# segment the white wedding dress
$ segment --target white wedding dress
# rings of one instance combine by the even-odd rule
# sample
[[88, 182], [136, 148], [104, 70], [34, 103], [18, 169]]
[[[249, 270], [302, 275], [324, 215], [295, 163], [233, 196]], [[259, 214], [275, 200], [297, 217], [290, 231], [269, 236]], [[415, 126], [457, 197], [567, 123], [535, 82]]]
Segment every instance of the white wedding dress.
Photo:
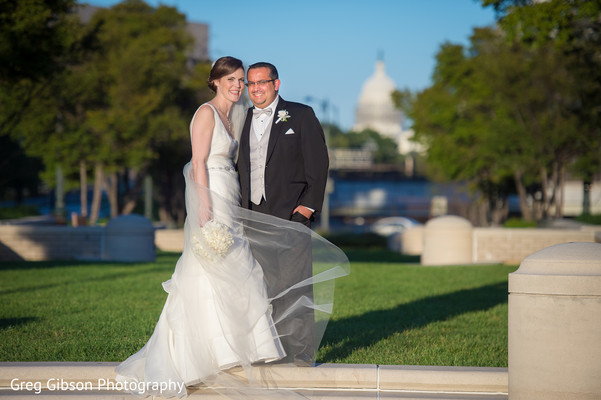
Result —
[[[314, 313], [318, 340], [323, 334], [333, 303], [333, 279], [348, 274], [348, 261], [340, 250], [302, 225], [239, 208], [240, 196], [238, 177], [234, 165], [238, 143], [228, 132], [213, 107], [215, 123], [207, 165], [209, 177], [209, 189], [195, 184], [191, 163], [184, 166], [187, 216], [184, 229], [185, 237], [184, 249], [171, 278], [162, 284], [168, 297], [152, 335], [144, 347], [116, 368], [118, 382], [136, 384], [136, 392], [144, 396], [181, 397], [187, 394], [186, 386], [201, 384], [207, 386], [223, 386], [225, 370], [234, 366], [250, 368], [251, 364], [266, 363], [282, 359], [286, 354], [280, 341], [279, 322], [272, 319], [271, 299], [286, 296], [297, 287], [313, 286], [314, 299], [304, 298], [284, 313], [282, 318], [307, 311]], [[285, 276], [287, 252], [292, 251], [303, 237], [307, 237], [313, 242], [314, 277], [303, 282], [286, 282], [286, 288], [275, 293], [268, 293], [263, 268], [274, 268]], [[203, 241], [197, 211], [208, 206], [213, 220], [223, 225], [231, 244], [224, 255], [197, 251], [196, 242]], [[260, 265], [253, 256], [253, 250], [270, 255], [261, 262], [272, 266]], [[236, 132], [241, 131], [241, 119], [235, 123]], [[173, 383], [169, 387], [153, 385], [161, 382]], [[249, 383], [241, 383], [238, 392]]]

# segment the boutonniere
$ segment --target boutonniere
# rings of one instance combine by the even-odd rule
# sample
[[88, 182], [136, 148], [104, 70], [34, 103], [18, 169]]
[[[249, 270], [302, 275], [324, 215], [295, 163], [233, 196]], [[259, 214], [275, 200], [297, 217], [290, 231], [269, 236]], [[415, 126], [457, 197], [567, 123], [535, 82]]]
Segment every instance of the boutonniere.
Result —
[[287, 110], [282, 110], [278, 111], [278, 118], [275, 123], [276, 124], [281, 121], [286, 122], [287, 122], [288, 118], [290, 118], [290, 116]]

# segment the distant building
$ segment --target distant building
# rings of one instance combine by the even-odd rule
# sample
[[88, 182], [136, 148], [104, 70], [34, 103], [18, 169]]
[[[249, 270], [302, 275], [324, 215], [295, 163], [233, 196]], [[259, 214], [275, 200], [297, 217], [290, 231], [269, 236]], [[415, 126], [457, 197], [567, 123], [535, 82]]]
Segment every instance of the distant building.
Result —
[[[194, 40], [193, 46], [188, 56], [188, 61], [193, 64], [209, 60], [208, 47], [209, 28], [207, 24], [201, 23], [187, 22], [187, 30]], [[77, 13], [81, 21], [86, 24], [90, 21], [95, 13], [102, 8], [80, 3], [77, 7]]]
[[208, 46], [209, 28], [207, 24], [202, 23], [198, 23], [188, 22], [187, 27], [188, 31], [194, 39], [194, 46], [192, 50], [189, 55], [190, 60], [196, 63], [210, 60], [209, 59]]
[[353, 128], [356, 131], [361, 131], [365, 129], [371, 129], [381, 134], [393, 138], [396, 142], [402, 131], [403, 113], [395, 107], [391, 95], [397, 89], [393, 80], [386, 74], [384, 61], [378, 60], [375, 66], [375, 70], [373, 75], [367, 79], [363, 85], [356, 110], [356, 122]]
[[367, 79], [363, 85], [358, 102], [356, 113], [356, 120], [353, 130], [357, 131], [361, 131], [365, 129], [371, 129], [379, 133], [384, 136], [392, 138], [397, 144], [399, 153], [405, 155], [416, 152], [421, 152], [421, 147], [410, 140], [413, 136], [413, 130], [403, 130], [403, 113], [395, 105], [392, 99], [392, 94], [397, 88], [395, 83], [386, 73], [384, 61], [378, 60], [375, 65], [375, 70], [373, 75]]
[[342, 169], [370, 169], [373, 165], [373, 151], [368, 149], [335, 148], [331, 148], [329, 152], [330, 163], [329, 168], [333, 170]]

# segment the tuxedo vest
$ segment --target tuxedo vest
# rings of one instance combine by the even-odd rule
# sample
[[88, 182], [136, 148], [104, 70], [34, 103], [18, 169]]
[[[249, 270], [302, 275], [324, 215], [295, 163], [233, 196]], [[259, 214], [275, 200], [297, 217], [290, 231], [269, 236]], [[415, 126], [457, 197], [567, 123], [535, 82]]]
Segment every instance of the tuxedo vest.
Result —
[[260, 140], [257, 137], [254, 131], [254, 126], [251, 126], [251, 132], [249, 132], [250, 160], [250, 184], [251, 200], [254, 204], [259, 205], [262, 198], [266, 199], [265, 192], [265, 181], [264, 177], [267, 154], [267, 150], [270, 136], [271, 127], [271, 123], [266, 125], [266, 129]]

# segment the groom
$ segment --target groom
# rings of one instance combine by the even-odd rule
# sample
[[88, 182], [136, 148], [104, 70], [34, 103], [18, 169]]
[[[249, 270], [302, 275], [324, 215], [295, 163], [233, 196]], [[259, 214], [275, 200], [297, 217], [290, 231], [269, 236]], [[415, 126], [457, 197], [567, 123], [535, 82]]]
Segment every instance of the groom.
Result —
[[[299, 103], [287, 102], [278, 95], [280, 81], [276, 67], [270, 63], [260, 62], [249, 66], [247, 73], [248, 95], [254, 106], [248, 111], [240, 142], [238, 161], [242, 207], [288, 220], [299, 222], [309, 227], [322, 206], [327, 178], [329, 162], [323, 130], [311, 107]], [[312, 310], [306, 310], [303, 323], [302, 318], [294, 320], [287, 326], [276, 326], [289, 357], [298, 365], [310, 365], [315, 357], [313, 345], [314, 323]], [[283, 262], [290, 264], [290, 260], [295, 260], [295, 264], [286, 270], [286, 274], [293, 274], [297, 282], [312, 277], [311, 248], [309, 243], [299, 243], [296, 249], [297, 254], [288, 254]], [[290, 303], [290, 298], [284, 305], [277, 299], [272, 302], [274, 320], [278, 320], [279, 315]], [[313, 300], [312, 287], [308, 285], [303, 293], [294, 294], [299, 298], [305, 296]], [[265, 279], [270, 286], [283, 278], [266, 274]], [[301, 344], [308, 342], [312, 345], [307, 347]], [[261, 254], [255, 254], [261, 263]]]
[[248, 112], [240, 142], [240, 153], [238, 162], [242, 199], [242, 206], [288, 220], [301, 222], [310, 227], [311, 222], [322, 207], [329, 163], [323, 130], [312, 109], [303, 104], [284, 101], [278, 94], [280, 83], [277, 70], [271, 63], [259, 62], [248, 67], [247, 78], [248, 94], [254, 106]]

